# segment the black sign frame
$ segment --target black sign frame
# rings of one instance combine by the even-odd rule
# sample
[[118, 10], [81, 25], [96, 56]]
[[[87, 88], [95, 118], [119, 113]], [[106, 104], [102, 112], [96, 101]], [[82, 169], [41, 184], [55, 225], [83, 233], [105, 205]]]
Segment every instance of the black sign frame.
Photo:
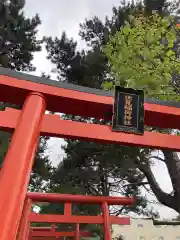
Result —
[[[145, 134], [144, 133], [144, 92], [141, 90], [135, 90], [131, 88], [123, 88], [119, 86], [115, 86], [115, 93], [113, 110], [112, 125], [112, 131], [130, 133], [141, 135]], [[132, 120], [132, 124], [128, 125], [124, 124], [124, 119], [127, 113], [128, 112], [125, 112], [127, 105], [126, 106], [127, 101], [130, 101], [128, 99], [132, 100], [131, 103], [131, 110], [132, 119], [136, 121], [133, 122]], [[121, 98], [124, 101], [120, 101]], [[133, 99], [135, 100], [133, 103]], [[122, 113], [123, 110], [123, 115]]]

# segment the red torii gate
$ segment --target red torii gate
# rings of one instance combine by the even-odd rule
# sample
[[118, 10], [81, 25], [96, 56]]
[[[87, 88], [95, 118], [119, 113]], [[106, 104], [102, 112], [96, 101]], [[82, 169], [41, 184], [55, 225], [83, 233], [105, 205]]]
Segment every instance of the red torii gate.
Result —
[[[28, 193], [26, 198], [18, 234], [18, 240], [26, 239], [29, 240], [34, 240], [34, 238], [43, 237], [49, 237], [71, 236], [75, 236], [75, 240], [79, 240], [81, 236], [89, 236], [91, 233], [83, 232], [79, 231], [79, 223], [94, 224], [104, 224], [105, 234], [105, 239], [110, 239], [111, 235], [110, 228], [111, 224], [117, 224], [130, 225], [130, 217], [125, 217], [109, 216], [108, 205], [130, 205], [134, 202], [132, 198], [122, 197], [110, 197], [92, 196], [72, 195], [68, 194], [36, 193]], [[64, 215], [46, 214], [39, 214], [31, 212], [30, 211], [32, 203], [36, 203], [39, 202], [64, 203]], [[102, 211], [102, 215], [92, 216], [82, 216], [72, 215], [72, 203], [96, 204], [100, 204]], [[30, 223], [55, 223], [53, 224], [62, 223], [76, 223], [76, 232], [56, 232], [54, 228], [39, 228], [35, 227], [30, 229]]]
[[74, 237], [74, 238], [79, 240], [80, 238], [78, 237], [92, 237], [92, 234], [90, 232], [80, 231], [78, 235], [79, 226], [77, 223], [76, 227], [76, 231], [70, 232], [61, 232], [56, 231], [55, 224], [51, 224], [53, 225], [49, 228], [41, 228], [35, 227], [37, 228], [31, 228], [29, 238], [29, 240], [41, 240], [43, 236], [43, 240], [56, 240], [57, 238], [64, 237]]
[[[159, 133], [147, 132], [142, 136], [131, 134], [112, 132], [110, 127], [96, 124], [92, 124], [61, 120], [58, 115], [45, 114], [45, 110], [64, 113], [110, 120], [111, 116], [114, 98], [111, 93], [93, 89], [58, 82], [40, 78], [30, 75], [23, 74], [2, 68], [0, 68], [0, 101], [23, 105], [22, 110], [8, 109], [0, 113], [0, 129], [7, 131], [15, 130], [11, 141], [10, 146], [0, 173], [0, 186], [1, 190], [0, 207], [0, 232], [1, 240], [15, 240], [17, 233], [27, 191], [28, 184], [33, 163], [39, 135], [43, 135], [79, 139], [109, 143], [165, 149], [179, 151], [180, 147], [179, 136], [163, 134]], [[159, 101], [146, 101], [145, 106], [145, 124], [149, 126], [156, 126], [164, 128], [169, 128], [180, 129], [179, 119], [180, 113], [180, 107], [178, 103], [170, 103]], [[106, 235], [104, 239], [109, 240], [110, 236]]]
[[51, 239], [52, 240], [56, 239], [60, 237], [74, 237], [74, 238], [79, 240], [80, 238], [78, 237], [92, 237], [92, 235], [90, 232], [84, 231], [79, 231], [79, 224], [76, 224], [76, 228], [75, 231], [69, 232], [56, 231], [56, 225], [54, 224], [52, 224], [51, 227], [31, 227], [30, 229], [29, 236], [28, 240], [40, 240], [43, 236], [43, 240], [47, 240]]

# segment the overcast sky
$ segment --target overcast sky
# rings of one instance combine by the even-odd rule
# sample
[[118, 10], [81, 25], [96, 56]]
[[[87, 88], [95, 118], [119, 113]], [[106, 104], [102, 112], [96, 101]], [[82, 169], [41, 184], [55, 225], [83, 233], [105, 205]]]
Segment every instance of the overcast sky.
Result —
[[[85, 18], [91, 18], [96, 15], [104, 21], [105, 15], [111, 16], [113, 6], [118, 6], [121, 1], [119, 0], [65, 0], [26, 0], [25, 13], [27, 16], [31, 17], [38, 13], [42, 21], [38, 35], [40, 39], [43, 36], [56, 36], [60, 37], [63, 31], [66, 31], [67, 35], [78, 41], [79, 49], [85, 46], [78, 35], [79, 27], [79, 23], [84, 21]], [[166, 168], [164, 167], [162, 163], [158, 163], [153, 169], [159, 182], [161, 186], [165, 191], [170, 192], [172, 188], [171, 185]], [[44, 49], [41, 53], [35, 54], [34, 63], [37, 69], [36, 73], [32, 73], [35, 75], [39, 75], [43, 72], [50, 73], [53, 66], [46, 60], [46, 53]], [[62, 159], [63, 153], [60, 149], [61, 144], [64, 143], [62, 139], [52, 139], [49, 145], [48, 151], [51, 156], [53, 163], [58, 163]], [[161, 216], [165, 218], [169, 217], [173, 217], [177, 215], [173, 210], [157, 205], [156, 208], [160, 210]]]

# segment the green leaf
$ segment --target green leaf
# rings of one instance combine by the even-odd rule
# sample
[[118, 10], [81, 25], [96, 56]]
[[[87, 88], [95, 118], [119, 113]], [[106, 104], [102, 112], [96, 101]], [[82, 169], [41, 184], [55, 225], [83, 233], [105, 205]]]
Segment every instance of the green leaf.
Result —
[[[177, 34], [173, 27], [170, 28], [172, 19], [170, 19], [156, 14], [148, 18], [142, 17], [136, 18], [136, 25], [127, 24], [122, 28], [115, 35], [111, 37], [107, 45], [105, 46], [104, 51], [109, 60], [109, 64], [113, 73], [116, 77], [116, 82], [123, 78], [123, 82], [129, 87], [132, 87], [138, 89], [144, 89], [147, 96], [158, 98], [156, 97], [163, 92], [165, 95], [173, 92], [172, 88], [162, 89], [162, 85], [166, 86], [170, 86], [172, 75], [175, 72], [180, 74], [180, 62], [174, 51], [174, 44], [177, 37]], [[112, 84], [109, 83], [104, 85], [104, 89], [112, 89]]]

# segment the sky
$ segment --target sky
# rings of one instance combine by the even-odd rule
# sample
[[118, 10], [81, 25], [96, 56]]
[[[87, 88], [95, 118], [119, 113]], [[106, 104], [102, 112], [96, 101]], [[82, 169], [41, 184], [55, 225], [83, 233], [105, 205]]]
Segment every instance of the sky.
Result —
[[[118, 6], [121, 1], [119, 0], [63, 0], [26, 0], [26, 4], [24, 9], [26, 16], [31, 17], [38, 13], [42, 21], [43, 22], [39, 28], [38, 37], [41, 38], [44, 36], [60, 37], [63, 31], [67, 32], [68, 37], [71, 37], [78, 42], [78, 46], [80, 49], [85, 47], [85, 43], [82, 41], [78, 35], [79, 28], [79, 24], [83, 22], [85, 18], [89, 19], [97, 15], [100, 19], [104, 20], [106, 15], [110, 17], [112, 13], [112, 6]], [[153, 171], [159, 183], [163, 190], [167, 192], [171, 192], [172, 188], [170, 180], [168, 176], [168, 172], [163, 163], [158, 162], [153, 168]], [[44, 48], [40, 53], [35, 53], [33, 62], [37, 69], [33, 75], [39, 76], [43, 72], [50, 73], [53, 66], [46, 58], [46, 52]], [[54, 165], [58, 164], [58, 163], [62, 158], [64, 154], [61, 149], [61, 145], [66, 143], [62, 139], [52, 138], [49, 143], [48, 153], [50, 156]], [[168, 218], [174, 217], [178, 214], [171, 209], [170, 209], [158, 204], [153, 206], [160, 211], [161, 217]], [[51, 73], [52, 78], [54, 79], [57, 77]], [[148, 196], [149, 198], [153, 200], [153, 196]]]

